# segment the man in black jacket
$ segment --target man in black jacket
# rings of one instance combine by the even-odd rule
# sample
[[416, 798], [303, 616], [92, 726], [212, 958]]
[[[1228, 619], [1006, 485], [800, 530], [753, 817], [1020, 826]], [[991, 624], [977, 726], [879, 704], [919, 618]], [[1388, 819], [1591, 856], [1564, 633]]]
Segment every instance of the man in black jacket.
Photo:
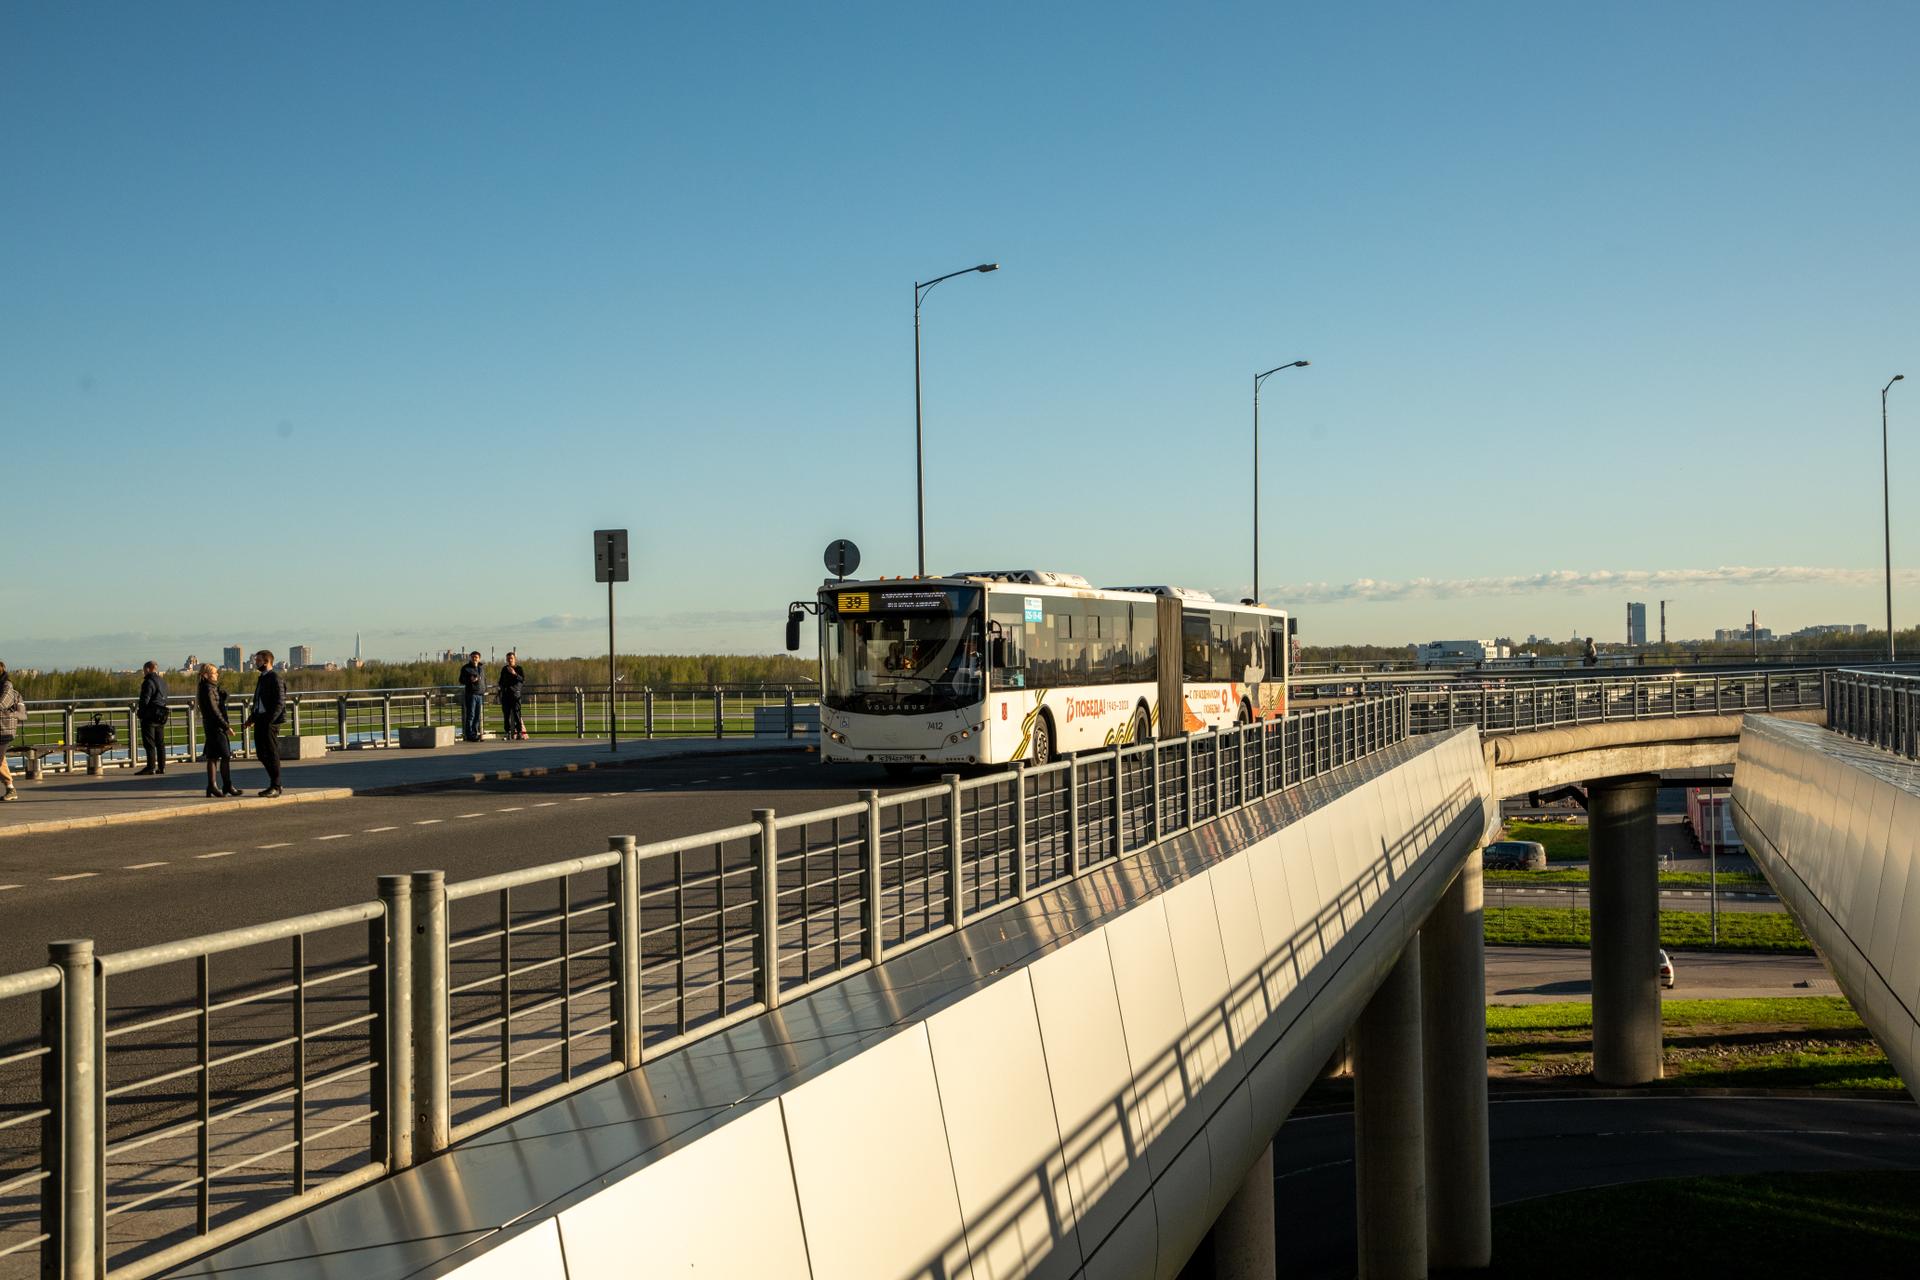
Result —
[[142, 682], [136, 706], [136, 718], [140, 726], [141, 747], [145, 755], [145, 766], [137, 772], [142, 775], [165, 773], [166, 758], [164, 726], [171, 713], [167, 703], [169, 693], [154, 661], [144, 663]]
[[480, 651], [471, 651], [467, 664], [460, 669], [459, 680], [462, 690], [463, 718], [463, 736], [467, 742], [478, 742], [482, 740], [482, 707], [484, 694], [485, 670], [482, 664]]
[[269, 786], [258, 793], [262, 798], [282, 795], [278, 749], [278, 727], [285, 714], [285, 699], [280, 679], [274, 668], [274, 656], [271, 651], [261, 650], [255, 654], [253, 660], [258, 676], [246, 722], [252, 729], [256, 757], [268, 773]]

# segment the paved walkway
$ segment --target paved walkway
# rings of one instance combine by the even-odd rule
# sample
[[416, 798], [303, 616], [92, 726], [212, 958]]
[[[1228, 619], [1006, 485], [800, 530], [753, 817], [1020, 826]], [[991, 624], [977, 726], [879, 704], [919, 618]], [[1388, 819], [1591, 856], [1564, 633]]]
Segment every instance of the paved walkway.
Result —
[[[464, 743], [433, 750], [369, 749], [331, 752], [316, 760], [283, 763], [284, 796], [268, 800], [252, 794], [265, 785], [264, 772], [252, 761], [236, 761], [233, 780], [249, 793], [243, 798], [218, 800], [205, 797], [205, 767], [183, 762], [170, 765], [165, 775], [141, 776], [126, 772], [103, 776], [47, 773], [40, 782], [17, 781], [21, 800], [0, 805], [0, 838], [276, 805], [294, 804], [391, 791], [564, 772], [678, 756], [788, 748], [786, 740], [741, 736], [724, 739], [698, 738], [623, 741], [616, 752], [593, 740]], [[791, 750], [807, 749], [803, 741], [794, 741]]]

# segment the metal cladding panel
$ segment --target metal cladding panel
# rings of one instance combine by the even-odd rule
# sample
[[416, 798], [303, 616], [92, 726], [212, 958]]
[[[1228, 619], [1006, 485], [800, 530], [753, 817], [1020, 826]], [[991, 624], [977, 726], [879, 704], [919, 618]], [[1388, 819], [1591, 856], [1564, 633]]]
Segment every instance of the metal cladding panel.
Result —
[[1031, 981], [1024, 968], [934, 1015], [927, 1023], [944, 1122], [974, 1276], [1003, 1280], [1026, 1277], [1068, 1277], [1082, 1264], [1065, 1170]]
[[460, 1266], [458, 1273], [463, 1280], [583, 1280], [580, 1272], [570, 1272], [568, 1259], [564, 1258], [556, 1220], [547, 1220], [489, 1249]]
[[1212, 1096], [1223, 1079], [1230, 1085], [1245, 1068], [1237, 1063], [1226, 1015], [1230, 985], [1211, 879], [1203, 874], [1174, 887], [1163, 897], [1186, 1030], [1180, 1041], [1180, 1056], [1189, 1092], [1210, 1109], [1220, 1100]]
[[1263, 942], [1262, 959], [1259, 969], [1268, 1009], [1277, 1008], [1298, 979], [1295, 958], [1297, 926], [1286, 863], [1289, 858], [1305, 855], [1295, 826], [1290, 826], [1251, 849], [1240, 860], [1246, 865], [1253, 888], [1252, 901], [1258, 914]]
[[1157, 1181], [1167, 1170], [1175, 1153], [1199, 1131], [1202, 1117], [1186, 1106], [1185, 1064], [1181, 1061], [1181, 1046], [1187, 1027], [1163, 903], [1157, 898], [1118, 917], [1102, 928], [1107, 937], [1133, 1080], [1126, 1106], [1127, 1121], [1138, 1147], [1144, 1148]]
[[925, 1024], [917, 1024], [877, 1044], [782, 1096], [794, 1175], [813, 1275], [841, 1280], [894, 1280], [926, 1271], [954, 1277], [967, 1272], [966, 1244]]
[[[563, 1211], [557, 1221], [565, 1252], [567, 1280], [623, 1280], [636, 1274], [668, 1276], [696, 1273], [766, 1277], [770, 1280], [811, 1280], [780, 1102], [770, 1101], [745, 1108], [709, 1133]], [[644, 1250], [644, 1267], [638, 1265], [637, 1250]]]
[[1859, 868], [1850, 878], [1850, 892], [1845, 903], [1844, 924], [1849, 932], [1862, 939], [1868, 952], [1874, 951], [1872, 939], [1877, 911], [1877, 899], [1887, 851], [1888, 833], [1895, 805], [1895, 794], [1890, 788], [1874, 787], [1868, 790], [1860, 809], [1862, 820], [1857, 826], [1850, 825], [1850, 843]]
[[1246, 1171], [1256, 1162], [1267, 1141], [1264, 1135], [1255, 1129], [1250, 1087], [1243, 1080], [1209, 1121], [1206, 1136], [1211, 1165], [1207, 1221], [1214, 1220], [1243, 1183]]
[[1865, 930], [1864, 943], [1870, 955], [1887, 957], [1890, 973], [1897, 973], [1904, 952], [1920, 956], [1920, 938], [1908, 926], [1910, 919], [1905, 906], [1908, 897], [1920, 898], [1913, 883], [1916, 848], [1920, 843], [1920, 797], [1904, 791], [1896, 796], [1877, 881], [1875, 908], [1870, 929]]
[[1158, 1246], [1155, 1273], [1157, 1280], [1176, 1280], [1213, 1220], [1208, 1210], [1211, 1187], [1211, 1157], [1205, 1129], [1200, 1129], [1156, 1178], [1154, 1188]]
[[1207, 875], [1214, 900], [1226, 966], [1228, 993], [1226, 1000], [1228, 1027], [1237, 1054], [1263, 1050], [1272, 1038], [1266, 1032], [1268, 1008], [1261, 973], [1269, 951], [1262, 929], [1249, 858], [1239, 857], [1218, 864]]
[[1157, 1242], [1158, 1230], [1155, 1198], [1149, 1188], [1143, 1198], [1129, 1206], [1110, 1234], [1101, 1239], [1082, 1274], [1088, 1280], [1153, 1280], [1157, 1271]]
[[[1043, 957], [1028, 967], [1067, 1183], [1070, 1207], [1083, 1256], [1093, 1256], [1119, 1227], [1133, 1205], [1150, 1194], [1151, 1175], [1145, 1163], [1132, 1161], [1129, 1132], [1119, 1116], [1133, 1082], [1106, 934], [1099, 931]], [[1151, 1199], [1146, 1213], [1148, 1258], [1153, 1255]]]

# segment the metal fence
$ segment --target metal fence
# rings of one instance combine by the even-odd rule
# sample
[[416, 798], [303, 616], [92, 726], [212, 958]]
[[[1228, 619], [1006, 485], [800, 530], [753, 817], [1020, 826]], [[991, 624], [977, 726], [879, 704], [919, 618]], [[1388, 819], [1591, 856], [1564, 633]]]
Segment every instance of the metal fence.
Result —
[[[813, 686], [751, 684], [647, 687], [609, 691], [571, 686], [526, 686], [521, 703], [521, 720], [530, 738], [605, 738], [611, 724], [626, 738], [753, 736], [756, 709], [783, 708], [786, 737], [800, 736], [806, 723], [798, 708], [818, 700]], [[411, 689], [290, 692], [282, 736], [320, 737], [329, 749], [396, 747], [402, 728], [461, 725], [462, 705], [457, 687]], [[44, 767], [56, 772], [140, 765], [140, 733], [134, 698], [27, 702], [28, 717], [17, 736], [16, 749], [61, 748], [44, 758]], [[205, 735], [193, 697], [169, 698], [172, 715], [163, 731], [170, 763], [197, 760]], [[96, 721], [114, 728], [115, 744], [91, 755], [75, 744], [76, 729]], [[234, 749], [242, 756], [251, 754], [249, 736], [242, 730], [248, 699], [227, 694], [224, 708], [234, 728]], [[483, 727], [495, 736], [505, 732], [504, 715], [497, 698], [489, 694], [483, 706]]]
[[1826, 705], [1825, 684], [1831, 672], [1794, 670], [1572, 679], [1509, 684], [1493, 681], [1476, 684], [1450, 683], [1444, 687], [1407, 690], [1413, 733], [1435, 732], [1471, 725], [1488, 732], [1529, 731], [1590, 723], [1819, 708]]
[[227, 933], [97, 957], [88, 941], [54, 944], [49, 966], [0, 979], [0, 1003], [40, 1001], [40, 1033], [0, 1047], [0, 1276], [140, 1277], [442, 1150], [461, 1138], [914, 948], [1072, 877], [1405, 739], [1410, 728], [1405, 699], [1386, 697], [1187, 738], [1122, 747], [888, 795], [868, 789], [852, 804], [789, 816], [762, 809], [740, 826], [647, 845], [619, 836], [604, 853], [458, 883], [435, 871], [380, 877], [375, 901]]
[[1835, 731], [1910, 759], [1920, 759], [1920, 676], [1884, 671], [1846, 670], [1830, 675], [1829, 726]]

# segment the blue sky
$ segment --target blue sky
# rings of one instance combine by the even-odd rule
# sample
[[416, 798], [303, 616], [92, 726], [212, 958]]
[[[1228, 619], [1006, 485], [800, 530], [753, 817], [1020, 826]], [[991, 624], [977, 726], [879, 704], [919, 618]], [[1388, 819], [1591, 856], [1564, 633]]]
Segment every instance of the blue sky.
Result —
[[[1301, 357], [1264, 390], [1263, 595], [1298, 610], [1307, 642], [1620, 631], [1626, 600], [1667, 598], [1678, 637], [1760, 616], [1775, 627], [1880, 618], [1879, 388], [1894, 371], [1920, 375], [1914, 161], [1920, 9], [1901, 5], [1122, 6], [495, 5], [11, 5], [0, 11], [0, 497], [12, 535], [0, 587], [0, 658], [19, 666], [173, 659], [229, 641], [392, 656], [463, 645], [565, 655], [603, 644], [604, 596], [591, 580], [590, 530], [631, 527], [637, 574], [619, 604], [624, 649], [764, 651], [779, 647], [782, 606], [818, 585], [823, 544], [850, 536], [873, 574], [912, 571], [912, 281], [988, 259], [1004, 269], [940, 285], [925, 305], [929, 567], [1041, 565], [1117, 580], [1248, 588], [1250, 374]], [[1920, 566], [1920, 517], [1897, 494], [1920, 483], [1920, 380], [1894, 388], [1895, 565]], [[1896, 617], [1920, 622], [1920, 583], [1901, 569]]]

